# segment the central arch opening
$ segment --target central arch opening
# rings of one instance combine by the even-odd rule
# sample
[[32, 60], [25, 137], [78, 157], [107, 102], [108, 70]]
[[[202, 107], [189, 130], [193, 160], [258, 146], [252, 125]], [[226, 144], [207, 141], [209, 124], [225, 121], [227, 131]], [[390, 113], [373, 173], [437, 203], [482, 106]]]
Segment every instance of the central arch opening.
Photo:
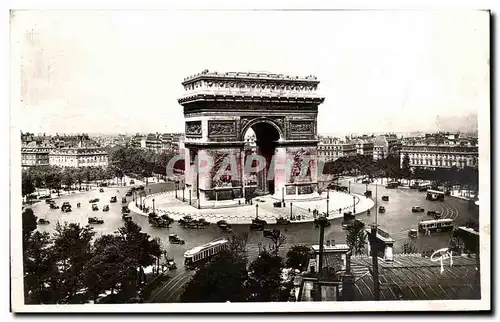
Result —
[[[253, 154], [261, 155], [265, 160], [265, 167], [260, 166], [261, 170], [255, 173], [250, 173], [249, 176], [250, 181], [256, 185], [255, 194], [260, 195], [268, 194], [274, 192], [275, 184], [275, 178], [268, 175], [271, 164], [280, 136], [278, 129], [274, 126], [266, 122], [259, 122], [249, 127], [245, 134], [245, 142], [246, 156]], [[254, 161], [253, 167], [256, 168], [256, 161]]]

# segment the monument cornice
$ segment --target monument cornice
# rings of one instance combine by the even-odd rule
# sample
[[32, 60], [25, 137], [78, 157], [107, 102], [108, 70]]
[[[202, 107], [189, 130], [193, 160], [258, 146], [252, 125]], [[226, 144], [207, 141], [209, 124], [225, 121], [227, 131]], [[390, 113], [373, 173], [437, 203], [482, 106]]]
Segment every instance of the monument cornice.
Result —
[[241, 95], [232, 95], [210, 94], [193, 94], [195, 95], [186, 96], [182, 98], [178, 99], [179, 104], [184, 105], [190, 103], [203, 101], [212, 102], [224, 102], [247, 103], [251, 102], [266, 103], [266, 102], [273, 103], [288, 103], [292, 104], [296, 103], [303, 104], [320, 104], [324, 102], [325, 98], [321, 97], [311, 97], [289, 96], [275, 96], [271, 95], [267, 96]]
[[284, 83], [303, 84], [308, 86], [311, 85], [318, 85], [319, 83], [316, 76], [311, 75], [303, 77], [301, 76], [294, 76], [261, 72], [228, 72], [222, 73], [216, 72], [212, 72], [205, 70], [200, 73], [186, 77], [182, 83], [183, 86], [201, 80], [223, 81], [221, 82], [230, 81], [239, 81], [255, 83], [271, 82]]
[[190, 148], [190, 147], [197, 148], [214, 148], [233, 147], [242, 147], [246, 144], [245, 143], [244, 141], [233, 141], [213, 142], [193, 142], [185, 141], [184, 143], [185, 147]]

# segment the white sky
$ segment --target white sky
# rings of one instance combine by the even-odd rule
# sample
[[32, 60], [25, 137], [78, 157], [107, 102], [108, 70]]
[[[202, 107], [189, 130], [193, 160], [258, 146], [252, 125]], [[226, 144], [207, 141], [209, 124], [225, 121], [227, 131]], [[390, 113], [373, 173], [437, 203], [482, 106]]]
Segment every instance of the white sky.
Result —
[[[489, 17], [487, 12], [473, 11], [321, 11], [310, 12], [265, 11], [85, 11], [21, 11], [11, 20], [22, 36], [13, 35], [13, 40], [19, 39], [23, 56], [22, 103], [12, 102], [14, 122], [21, 130], [37, 132], [178, 132], [184, 130], [182, 108], [176, 101], [183, 93], [182, 78], [206, 69], [217, 71], [263, 71], [304, 76], [315, 74], [321, 82], [319, 87], [326, 100], [319, 108], [319, 133], [432, 131], [440, 129], [436, 117], [458, 126], [463, 119], [489, 107]], [[39, 45], [27, 46], [25, 33], [36, 29]]]

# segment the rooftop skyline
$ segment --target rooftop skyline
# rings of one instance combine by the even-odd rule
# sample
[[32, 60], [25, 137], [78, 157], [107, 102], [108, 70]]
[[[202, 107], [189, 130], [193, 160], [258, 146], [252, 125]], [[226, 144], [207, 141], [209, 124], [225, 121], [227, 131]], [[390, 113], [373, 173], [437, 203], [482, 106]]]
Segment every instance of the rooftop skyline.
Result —
[[318, 132], [324, 134], [395, 132], [477, 131], [477, 115], [481, 109], [489, 107], [489, 17], [486, 11], [314, 11], [302, 12], [272, 11], [174, 11], [59, 11], [55, 12], [19, 11], [13, 17], [14, 38], [20, 41], [18, 54], [22, 57], [20, 101], [12, 100], [13, 124], [24, 131], [47, 134], [85, 132], [93, 133], [184, 132], [182, 107], [176, 102], [184, 93], [182, 82], [187, 77], [205, 70], [221, 72], [242, 71], [260, 71], [301, 76], [314, 75], [320, 81], [318, 92], [327, 99], [319, 107]]

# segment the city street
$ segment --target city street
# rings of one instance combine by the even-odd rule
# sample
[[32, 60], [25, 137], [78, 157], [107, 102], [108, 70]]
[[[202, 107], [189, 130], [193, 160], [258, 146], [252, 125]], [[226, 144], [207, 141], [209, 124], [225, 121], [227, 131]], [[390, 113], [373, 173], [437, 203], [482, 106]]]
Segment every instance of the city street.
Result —
[[[472, 212], [468, 210], [468, 201], [452, 197], [446, 197], [444, 202], [434, 202], [425, 200], [425, 193], [403, 188], [399, 189], [387, 189], [383, 186], [377, 186], [378, 206], [382, 205], [386, 206], [386, 212], [378, 215], [378, 224], [395, 239], [395, 252], [400, 252], [404, 242], [410, 239], [407, 231], [412, 228], [416, 228], [419, 220], [432, 219], [425, 214], [429, 210], [436, 210], [442, 212], [444, 218], [454, 218], [456, 225], [462, 225], [472, 216]], [[123, 223], [121, 216], [121, 199], [129, 188], [104, 188], [103, 194], [97, 189], [79, 194], [64, 196], [55, 200], [59, 206], [65, 201], [69, 201], [73, 207], [73, 211], [65, 214], [58, 209], [51, 210], [43, 201], [32, 206], [37, 217], [49, 219], [50, 224], [45, 226], [39, 224], [38, 229], [44, 231], [53, 232], [57, 222], [76, 222], [86, 226], [88, 217], [95, 216], [103, 218], [105, 224], [93, 226], [98, 236], [115, 232]], [[213, 224], [204, 229], [185, 229], [174, 223], [169, 229], [151, 228], [147, 216], [131, 213], [132, 218], [150, 235], [159, 237], [169, 256], [173, 256], [178, 266], [178, 270], [166, 273], [173, 277], [159, 287], [153, 293], [150, 300], [154, 302], [177, 301], [183, 286], [190, 279], [191, 273], [185, 271], [183, 265], [183, 253], [189, 249], [224, 235]], [[303, 223], [276, 227], [281, 229], [287, 238], [287, 242], [280, 255], [285, 256], [288, 248], [295, 244], [317, 244], [319, 236], [319, 230], [311, 223]], [[259, 243], [266, 246], [267, 240], [263, 236], [262, 232], [249, 230], [248, 225], [233, 225], [233, 233], [240, 235], [248, 232], [248, 256], [251, 261], [259, 254]], [[413, 239], [418, 250], [438, 249], [446, 246], [451, 233], [441, 233], [428, 236], [421, 235], [417, 238]], [[332, 220], [332, 226], [325, 229], [325, 240], [333, 240], [337, 243], [345, 243], [345, 232], [341, 226], [341, 218]], [[148, 185], [145, 192], [152, 193], [174, 189], [174, 183], [161, 183]], [[176, 233], [187, 242], [183, 245], [173, 245], [168, 243], [168, 234]], [[365, 184], [351, 182], [350, 186], [353, 193], [363, 194], [367, 188]], [[374, 208], [369, 216], [365, 214], [356, 216], [368, 225], [376, 220]], [[91, 211], [90, 198], [99, 198], [99, 211]], [[422, 213], [411, 213], [411, 206], [420, 206], [426, 210]], [[101, 207], [108, 203], [110, 207], [110, 212], [103, 212]], [[375, 200], [376, 185], [368, 185], [368, 189], [372, 190]], [[117, 196], [118, 202], [110, 204], [109, 199], [113, 196]], [[380, 201], [383, 195], [389, 196], [389, 201]], [[81, 202], [81, 209], [76, 208], [76, 202]], [[132, 201], [132, 197], [127, 197], [128, 201]], [[348, 185], [347, 181], [340, 184]]]

